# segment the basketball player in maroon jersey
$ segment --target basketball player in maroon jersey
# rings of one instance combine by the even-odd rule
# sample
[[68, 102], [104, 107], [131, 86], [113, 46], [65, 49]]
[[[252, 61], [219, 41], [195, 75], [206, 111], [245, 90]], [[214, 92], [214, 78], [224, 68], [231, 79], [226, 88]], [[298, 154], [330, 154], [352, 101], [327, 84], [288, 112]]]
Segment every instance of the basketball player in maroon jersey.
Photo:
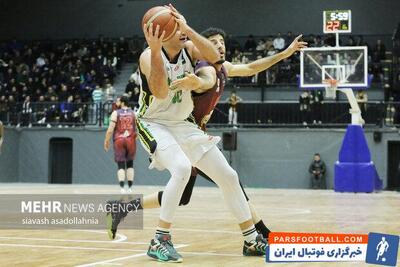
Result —
[[136, 120], [134, 111], [128, 107], [128, 97], [124, 96], [118, 98], [116, 104], [117, 109], [113, 111], [110, 117], [110, 123], [104, 141], [104, 147], [105, 151], [109, 151], [111, 135], [113, 136], [114, 152], [114, 157], [118, 167], [117, 175], [121, 189], [121, 193], [125, 193], [124, 184], [125, 186], [125, 176], [128, 182], [128, 191], [130, 194], [134, 176], [133, 162], [136, 152]]

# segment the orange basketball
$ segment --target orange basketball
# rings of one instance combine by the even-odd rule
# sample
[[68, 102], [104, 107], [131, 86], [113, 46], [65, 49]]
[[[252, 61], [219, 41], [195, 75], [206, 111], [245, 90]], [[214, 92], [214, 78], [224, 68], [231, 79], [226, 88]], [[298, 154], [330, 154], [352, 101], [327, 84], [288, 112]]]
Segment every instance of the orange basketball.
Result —
[[175, 20], [170, 8], [161, 6], [157, 6], [148, 10], [144, 15], [142, 21], [142, 25], [146, 24], [147, 30], [152, 22], [153, 24], [153, 32], [155, 32], [157, 25], [160, 25], [159, 34], [160, 37], [164, 29], [165, 31], [165, 35], [163, 41], [166, 41], [173, 37], [178, 27], [178, 25]]

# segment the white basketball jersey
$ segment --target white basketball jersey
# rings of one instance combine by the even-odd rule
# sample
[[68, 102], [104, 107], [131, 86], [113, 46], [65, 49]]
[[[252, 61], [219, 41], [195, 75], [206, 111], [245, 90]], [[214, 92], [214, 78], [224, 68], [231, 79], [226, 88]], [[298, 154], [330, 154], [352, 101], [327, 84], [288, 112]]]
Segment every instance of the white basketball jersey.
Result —
[[[154, 97], [151, 93], [145, 75], [141, 73], [139, 104], [138, 117], [145, 119], [171, 121], [182, 121], [188, 118], [193, 109], [193, 103], [190, 90], [169, 90], [168, 95], [165, 99], [159, 99]], [[164, 51], [162, 51], [162, 56], [168, 78], [168, 85], [175, 80], [185, 76], [185, 72], [194, 73], [194, 68], [186, 49], [182, 49], [175, 64], [171, 63], [168, 59]]]

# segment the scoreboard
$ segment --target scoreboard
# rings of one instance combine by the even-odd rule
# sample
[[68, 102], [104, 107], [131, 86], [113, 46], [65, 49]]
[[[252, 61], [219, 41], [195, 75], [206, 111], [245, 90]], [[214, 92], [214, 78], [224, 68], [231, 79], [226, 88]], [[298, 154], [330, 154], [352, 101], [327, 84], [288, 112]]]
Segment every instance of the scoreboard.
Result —
[[351, 10], [335, 10], [331, 11], [324, 11], [323, 14], [323, 32], [326, 33], [350, 33], [351, 31]]

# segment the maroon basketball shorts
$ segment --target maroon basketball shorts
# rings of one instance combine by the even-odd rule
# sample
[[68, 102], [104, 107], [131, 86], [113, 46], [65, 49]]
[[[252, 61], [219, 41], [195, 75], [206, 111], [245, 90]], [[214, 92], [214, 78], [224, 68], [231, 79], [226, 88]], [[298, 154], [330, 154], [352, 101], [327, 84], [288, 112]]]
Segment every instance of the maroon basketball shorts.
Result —
[[124, 162], [134, 160], [136, 152], [136, 143], [134, 138], [130, 137], [126, 138], [119, 138], [115, 140], [114, 141], [114, 154], [115, 162]]

